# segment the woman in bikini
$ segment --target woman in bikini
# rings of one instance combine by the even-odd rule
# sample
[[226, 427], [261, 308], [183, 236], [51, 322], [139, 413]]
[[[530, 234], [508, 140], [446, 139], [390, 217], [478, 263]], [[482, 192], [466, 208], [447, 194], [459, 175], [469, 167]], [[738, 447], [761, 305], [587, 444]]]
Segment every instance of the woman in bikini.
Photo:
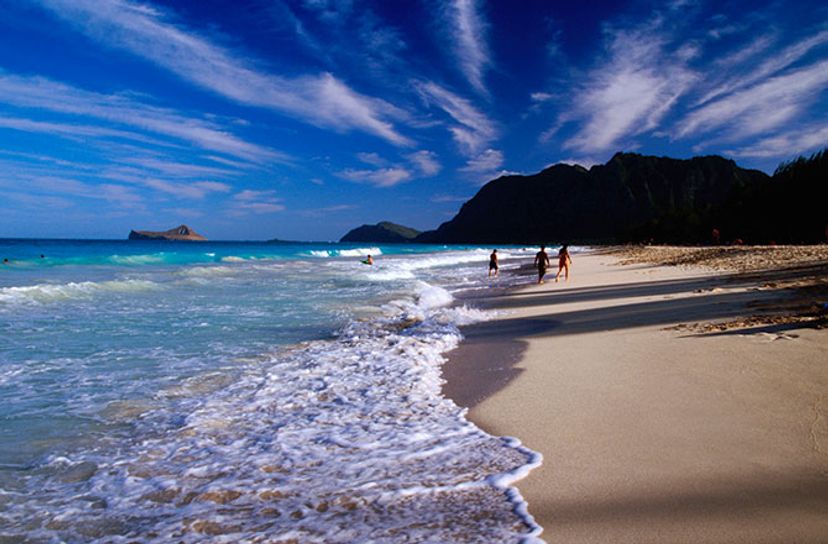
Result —
[[571, 258], [568, 251], [568, 244], [564, 244], [559, 251], [558, 255], [559, 269], [556, 275], [555, 280], [557, 282], [562, 271], [565, 271], [565, 280], [569, 280], [569, 271], [571, 263]]

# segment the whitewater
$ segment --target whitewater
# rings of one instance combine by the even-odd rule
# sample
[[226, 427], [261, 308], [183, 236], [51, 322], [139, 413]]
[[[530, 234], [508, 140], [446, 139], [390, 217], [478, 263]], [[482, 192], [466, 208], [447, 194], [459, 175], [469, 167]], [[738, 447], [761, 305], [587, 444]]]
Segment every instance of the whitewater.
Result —
[[[0, 240], [0, 253], [11, 260], [0, 272], [0, 403], [4, 414], [0, 425], [0, 538], [33, 542], [416, 542], [537, 542], [539, 531], [513, 483], [542, 461], [513, 438], [490, 436], [465, 419], [465, 411], [441, 395], [441, 370], [446, 354], [462, 340], [460, 326], [492, 318], [491, 314], [463, 303], [466, 292], [508, 285], [508, 279], [486, 279], [489, 248], [403, 245], [375, 246], [316, 244], [113, 242]], [[501, 248], [503, 268], [530, 254], [529, 249]], [[377, 260], [373, 267], [359, 262], [369, 253]]]

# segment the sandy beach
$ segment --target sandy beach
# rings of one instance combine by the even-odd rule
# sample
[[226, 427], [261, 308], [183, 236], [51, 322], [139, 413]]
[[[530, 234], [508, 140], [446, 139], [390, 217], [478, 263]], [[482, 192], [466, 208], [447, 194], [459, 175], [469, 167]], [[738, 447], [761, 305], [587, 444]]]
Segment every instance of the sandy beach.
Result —
[[527, 288], [499, 293], [478, 301], [501, 311], [497, 320], [465, 328], [466, 341], [452, 353], [444, 370], [446, 394], [469, 409], [469, 418], [492, 434], [517, 437], [544, 456], [543, 465], [517, 484], [537, 522], [544, 527], [543, 539], [550, 543], [815, 543], [828, 541], [828, 339], [824, 311], [828, 247], [808, 248], [628, 249], [575, 255], [571, 280], [535, 286], [527, 274]]

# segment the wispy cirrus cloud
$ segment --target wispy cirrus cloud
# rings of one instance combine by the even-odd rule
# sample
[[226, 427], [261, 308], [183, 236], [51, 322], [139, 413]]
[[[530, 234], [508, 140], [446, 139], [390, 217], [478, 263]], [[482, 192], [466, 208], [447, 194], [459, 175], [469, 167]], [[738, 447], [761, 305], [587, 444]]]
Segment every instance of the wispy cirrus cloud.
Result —
[[828, 137], [828, 124], [806, 126], [795, 130], [783, 132], [767, 138], [763, 138], [756, 142], [727, 150], [728, 154], [738, 157], [774, 158], [779, 157], [791, 157], [818, 151], [825, 148]]
[[450, 22], [449, 27], [454, 44], [454, 48], [460, 68], [472, 87], [484, 95], [488, 94], [484, 81], [485, 70], [491, 64], [490, 53], [486, 41], [487, 27], [481, 14], [478, 0], [453, 0], [445, 9]]
[[145, 186], [170, 195], [177, 198], [192, 199], [202, 199], [210, 193], [227, 193], [232, 189], [229, 185], [217, 182], [207, 181], [203, 181], [188, 183], [176, 183], [165, 180], [152, 178], [142, 179], [141, 184]]
[[[765, 59], [756, 68], [745, 73], [739, 71], [707, 92], [696, 102], [697, 106], [702, 105], [716, 98], [737, 90], [743, 89], [763, 80], [794, 64], [815, 49], [828, 44], [828, 30], [824, 30], [788, 46], [779, 53]], [[721, 60], [719, 64], [725, 63], [725, 66], [731, 67], [743, 62], [767, 48], [772, 42], [771, 37], [765, 36], [758, 38], [746, 47]]]
[[828, 61], [822, 61], [801, 69], [779, 76], [768, 79], [753, 86], [713, 101], [693, 111], [680, 121], [677, 128], [677, 137], [684, 137], [724, 129], [724, 134], [718, 136], [729, 140], [762, 134], [779, 127], [803, 112], [806, 107], [823, 92], [828, 84]]
[[515, 173], [503, 169], [504, 159], [503, 153], [499, 150], [493, 149], [487, 149], [476, 156], [469, 159], [464, 166], [459, 169], [459, 171], [473, 177], [477, 182], [482, 184], [500, 176]]
[[356, 158], [363, 163], [374, 167], [372, 168], [350, 168], [339, 171], [337, 177], [353, 182], [368, 184], [378, 187], [385, 188], [416, 179], [432, 177], [441, 171], [442, 165], [438, 162], [436, 153], [428, 150], [422, 150], [404, 156], [405, 161], [392, 161], [385, 158], [376, 153], [357, 152]]
[[[82, 126], [67, 122], [25, 120], [17, 119], [15, 127], [10, 120], [5, 121], [7, 126], [21, 130], [40, 131], [48, 129], [51, 122], [57, 134], [71, 135], [74, 126], [78, 135], [118, 136], [148, 142], [146, 134], [134, 133], [135, 129], [185, 142], [204, 149], [258, 162], [269, 161], [287, 162], [289, 158], [284, 154], [243, 140], [211, 121], [183, 115], [174, 110], [147, 104], [126, 96], [102, 94], [81, 89], [41, 77], [26, 77], [0, 73], [0, 101], [18, 107], [86, 118], [87, 124]], [[111, 124], [131, 127], [132, 133], [112, 128]], [[97, 120], [99, 124], [95, 126], [87, 126], [91, 119]], [[100, 126], [102, 120], [110, 125]], [[159, 143], [150, 139], [149, 143]]]
[[243, 190], [234, 195], [229, 214], [237, 216], [249, 213], [258, 214], [267, 214], [280, 212], [286, 209], [281, 200], [276, 197], [276, 192], [271, 190]]
[[322, 207], [300, 210], [296, 213], [306, 217], [323, 217], [328, 214], [357, 209], [359, 206], [348, 204], [341, 204], [337, 205], [327, 206]]
[[195, 177], [220, 173], [215, 169], [198, 165], [160, 161], [151, 157], [139, 157], [125, 160], [121, 163], [107, 162], [94, 166], [53, 159], [25, 153], [10, 153], [11, 159], [0, 161], [0, 167], [10, 185], [15, 181], [21, 189], [37, 192], [52, 192], [90, 199], [104, 199], [123, 208], [132, 208], [148, 199], [165, 200], [169, 198], [199, 200], [211, 195], [231, 192], [232, 188], [228, 183]]
[[442, 166], [438, 161], [436, 153], [426, 150], [422, 150], [415, 153], [406, 155], [406, 159], [417, 169], [422, 176], [429, 177], [436, 175], [442, 170]]
[[384, 167], [388, 165], [388, 161], [375, 152], [361, 152], [357, 154], [357, 159], [362, 162], [369, 165], [377, 167]]
[[271, 109], [316, 126], [338, 131], [361, 130], [402, 146], [411, 145], [411, 140], [401, 134], [392, 121], [404, 117], [404, 113], [388, 102], [360, 94], [329, 73], [289, 77], [264, 72], [243, 60], [250, 55], [228, 49], [189, 29], [171, 22], [173, 16], [157, 8], [124, 0], [39, 0], [42, 6], [106, 46], [124, 50], [150, 61], [189, 82], [239, 103]]
[[167, 177], [176, 178], [213, 177], [220, 177], [225, 178], [239, 175], [240, 171], [184, 162], [177, 162], [170, 160], [162, 160], [154, 157], [138, 156], [136, 157], [128, 157], [119, 159], [120, 163], [132, 164], [143, 169], [155, 171]]
[[498, 131], [494, 123], [468, 100], [432, 82], [421, 82], [416, 84], [416, 88], [428, 105], [433, 105], [444, 111], [455, 122], [448, 128], [461, 153], [468, 156], [477, 154], [487, 147], [489, 143], [496, 139], [498, 135]]
[[395, 166], [395, 167], [380, 168], [371, 170], [369, 169], [346, 169], [337, 173], [337, 177], [358, 183], [365, 183], [379, 187], [391, 187], [412, 179], [413, 175], [410, 171], [404, 168]]
[[580, 86], [572, 99], [572, 109], [559, 117], [556, 129], [563, 123], [575, 121], [581, 126], [576, 133], [564, 142], [563, 147], [583, 153], [606, 151], [618, 146], [624, 139], [655, 128], [681, 95], [686, 94], [698, 77], [686, 64], [695, 53], [685, 47], [670, 51], [666, 45], [671, 36], [659, 33], [660, 19], [638, 28], [608, 31], [608, 59], [591, 70], [584, 85]]
[[483, 173], [496, 171], [498, 169], [503, 165], [503, 155], [501, 151], [493, 149], [487, 149], [479, 155], [469, 160], [461, 170], [462, 171], [473, 173]]
[[[188, 179], [174, 179], [181, 176], [167, 176], [161, 177], [157, 171], [146, 168], [116, 165], [103, 168], [95, 177], [95, 179], [111, 182], [125, 183], [134, 186], [155, 191], [160, 198], [172, 197], [178, 199], [200, 200], [213, 193], [229, 193], [233, 187], [226, 183], [207, 180]], [[183, 178], [188, 178], [191, 176], [183, 176]]]
[[59, 175], [44, 175], [37, 172], [29, 171], [25, 166], [21, 168], [4, 168], [4, 172], [0, 177], [0, 188], [10, 189], [20, 194], [27, 194], [31, 195], [30, 202], [35, 202], [39, 199], [50, 198], [56, 195], [95, 200], [103, 200], [125, 209], [136, 209], [143, 208], [144, 198], [130, 186], [108, 183], [95, 184]]
[[0, 128], [15, 130], [25, 132], [55, 135], [72, 139], [92, 137], [101, 138], [114, 138], [134, 140], [146, 143], [160, 144], [159, 140], [153, 140], [139, 133], [97, 126], [43, 121], [17, 117], [0, 117]]

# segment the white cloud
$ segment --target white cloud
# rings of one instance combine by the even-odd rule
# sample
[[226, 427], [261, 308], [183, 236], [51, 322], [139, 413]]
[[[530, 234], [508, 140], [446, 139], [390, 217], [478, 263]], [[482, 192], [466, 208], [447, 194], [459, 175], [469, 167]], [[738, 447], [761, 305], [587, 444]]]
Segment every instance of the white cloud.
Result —
[[777, 158], [785, 158], [817, 151], [825, 148], [828, 143], [828, 126], [806, 126], [793, 131], [784, 132], [758, 141], [753, 144], [732, 149], [727, 151], [728, 154], [738, 157]]
[[590, 157], [582, 157], [578, 158], [568, 157], [570, 158], [563, 159], [557, 162], [558, 163], [549, 164], [546, 168], [553, 166], [556, 164], [564, 164], [572, 166], [580, 166], [588, 169], [595, 165], [604, 163], [594, 158]]
[[574, 94], [572, 110], [559, 119], [558, 123], [575, 120], [580, 121], [582, 125], [575, 135], [564, 143], [564, 148], [586, 153], [602, 151], [615, 147], [624, 139], [655, 128], [680, 96], [686, 92], [694, 82], [697, 76], [686, 67], [686, 55], [670, 55], [665, 52], [666, 36], [659, 36], [656, 30], [658, 23], [651, 23], [639, 29], [609, 32], [609, 61], [592, 70], [586, 83]]
[[501, 169], [504, 161], [503, 153], [499, 150], [491, 149], [487, 149], [474, 157], [470, 158], [464, 166], [459, 169], [459, 171], [468, 175], [478, 182], [484, 183], [504, 175], [516, 174], [516, 172]]
[[[825, 30], [798, 42], [784, 49], [778, 54], [768, 58], [755, 69], [746, 74], [741, 72], [709, 91], [697, 101], [695, 105], [702, 105], [716, 98], [734, 91], [748, 87], [774, 74], [798, 61], [815, 48], [828, 44], [828, 30]], [[745, 48], [723, 60], [731, 66], [744, 61], [769, 46], [769, 38], [762, 39], [761, 37]]]
[[191, 185], [206, 192], [219, 192], [223, 193], [230, 192], [232, 188], [230, 185], [224, 183], [211, 181], [199, 181]]
[[130, 207], [141, 206], [143, 203], [143, 197], [134, 192], [132, 188], [121, 185], [113, 184], [102, 184], [94, 186], [94, 192], [100, 192], [103, 199], [117, 203], [124, 207]]
[[257, 214], [266, 214], [280, 212], [286, 210], [285, 206], [276, 202], [246, 202], [237, 204], [235, 211], [238, 212], [249, 212]]
[[276, 192], [269, 190], [264, 191], [248, 190], [243, 190], [233, 196], [233, 205], [229, 211], [230, 215], [238, 216], [249, 213], [260, 214], [266, 214], [280, 212], [286, 210], [285, 206], [281, 203], [281, 199], [276, 198]]
[[340, 205], [336, 205], [317, 208], [309, 209], [298, 211], [300, 215], [308, 217], [322, 217], [330, 213], [334, 213], [356, 209], [358, 206], [346, 204], [342, 204]]
[[378, 187], [390, 187], [420, 177], [430, 177], [437, 174], [443, 168], [436, 159], [437, 155], [433, 152], [426, 150], [422, 150], [404, 156], [408, 163], [395, 163], [388, 160], [375, 153], [358, 153], [357, 158], [360, 162], [370, 165], [373, 169], [359, 168], [351, 168], [340, 171], [336, 175], [341, 178], [352, 182], [369, 184]]
[[724, 73], [728, 73], [730, 68], [738, 66], [767, 49], [775, 42], [775, 38], [770, 35], [761, 35], [756, 38], [749, 44], [727, 55], [717, 58], [713, 63], [718, 67], [728, 70]]
[[677, 130], [678, 138], [725, 129], [725, 138], [734, 139], [763, 133], [781, 126], [803, 111], [828, 85], [828, 61], [823, 61], [808, 67], [780, 76], [769, 79], [748, 89], [733, 93], [699, 108], [687, 115], [679, 124]]
[[470, 101], [455, 94], [432, 82], [418, 83], [416, 87], [422, 97], [429, 104], [433, 104], [440, 108], [446, 113], [457, 123], [449, 128], [455, 141], [464, 155], [473, 155], [483, 150], [489, 143], [497, 138], [497, 130], [494, 123], [472, 105]]
[[50, 122], [22, 118], [0, 117], [0, 127], [24, 132], [50, 134], [73, 139], [92, 137], [129, 139], [149, 143], [161, 143], [152, 140], [143, 135], [137, 133], [97, 126]]
[[383, 158], [378, 154], [374, 152], [361, 152], [357, 153], [357, 157], [361, 162], [377, 167], [383, 167], [387, 165], [388, 161]]
[[373, 134], [397, 145], [410, 145], [411, 141], [399, 133], [390, 120], [402, 116], [402, 112], [385, 101], [361, 95], [328, 73], [290, 78], [262, 72], [243, 60], [248, 55], [240, 51], [232, 51], [169, 21], [170, 17], [156, 9], [147, 10], [144, 6], [125, 0], [39, 0], [42, 5], [92, 38], [108, 46], [125, 50], [150, 61], [183, 79], [239, 103], [276, 110], [314, 125], [339, 131], [360, 130]]
[[533, 92], [530, 96], [531, 100], [536, 103], [541, 103], [546, 102], [553, 99], [554, 95], [544, 92]]
[[363, 170], [347, 169], [336, 174], [340, 177], [349, 181], [360, 183], [365, 183], [379, 187], [390, 187], [410, 180], [413, 176], [409, 170], [399, 167], [390, 167], [373, 170]]
[[244, 202], [246, 203], [241, 203], [236, 206], [236, 210], [241, 211], [248, 211], [257, 214], [266, 214], [280, 212], [286, 209], [284, 205], [274, 202]]
[[275, 198], [276, 192], [271, 190], [261, 191], [251, 190], [247, 189], [239, 192], [232, 197], [237, 201], [248, 202], [264, 199], [270, 199]]
[[487, 92], [484, 82], [484, 71], [491, 62], [486, 40], [486, 26], [480, 13], [477, 0], [455, 0], [446, 7], [451, 23], [450, 31], [455, 43], [455, 51], [459, 61], [461, 70], [472, 86], [481, 93], [486, 94]]
[[151, 178], [142, 178], [139, 182], [143, 185], [161, 192], [166, 193], [178, 198], [198, 199], [202, 199], [210, 193], [217, 192], [225, 193], [230, 191], [230, 186], [222, 183], [207, 181], [191, 183], [174, 183], [163, 180]]
[[488, 149], [475, 157], [469, 159], [465, 166], [459, 170], [462, 171], [476, 173], [495, 171], [501, 167], [504, 161], [502, 152], [494, 149]]
[[[56, 113], [79, 116], [101, 120], [184, 141], [205, 149], [224, 153], [244, 159], [256, 161], [286, 161], [287, 157], [283, 154], [240, 139], [212, 122], [182, 115], [173, 110], [148, 105], [120, 95], [107, 95], [88, 91], [39, 77], [25, 77], [0, 74], [0, 101], [22, 108], [35, 108]], [[77, 125], [77, 135], [121, 136], [142, 139], [139, 135], [116, 131], [109, 127], [89, 127], [85, 125]], [[49, 123], [30, 121], [26, 124], [17, 119], [17, 129], [44, 130], [49, 128]], [[62, 134], [71, 134], [73, 123], [51, 123], [54, 130]]]
[[[5, 200], [14, 201], [25, 206], [34, 208], [40, 211], [46, 209], [65, 210], [74, 206], [74, 202], [66, 198], [54, 196], [35, 194], [23, 193], [12, 191], [0, 191], [0, 196]], [[5, 212], [8, 214], [8, 210]]]
[[57, 195], [66, 195], [74, 197], [97, 200], [104, 200], [124, 208], [136, 209], [143, 206], [143, 198], [130, 187], [122, 185], [104, 183], [100, 184], [91, 184], [74, 179], [60, 176], [40, 175], [23, 170], [13, 171], [6, 169], [0, 177], [0, 186], [15, 190], [25, 189], [31, 194], [33, 199], [47, 198]]
[[161, 173], [168, 177], [187, 178], [208, 176], [213, 177], [228, 177], [238, 175], [239, 171], [195, 164], [155, 159], [150, 157], [129, 157], [119, 159], [119, 162], [136, 165], [146, 169], [153, 170]]
[[415, 153], [407, 155], [406, 157], [415, 167], [422, 176], [427, 177], [434, 176], [442, 170], [442, 165], [438, 162], [436, 153], [426, 150], [422, 150]]

